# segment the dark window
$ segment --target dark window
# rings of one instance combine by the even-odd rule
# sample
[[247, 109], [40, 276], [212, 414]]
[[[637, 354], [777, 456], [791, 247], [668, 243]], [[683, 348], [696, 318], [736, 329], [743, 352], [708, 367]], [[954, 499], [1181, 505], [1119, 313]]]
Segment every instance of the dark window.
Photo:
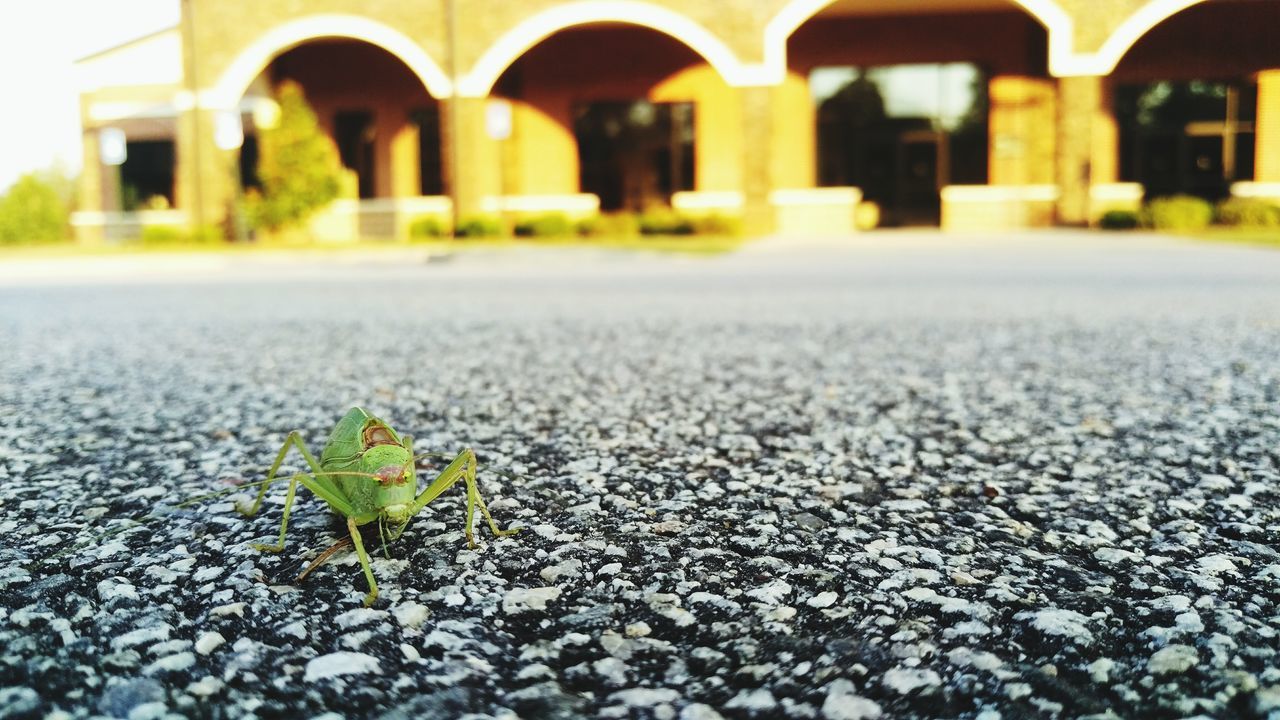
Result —
[[258, 141], [256, 135], [246, 134], [240, 150], [239, 161], [239, 172], [242, 189], [254, 188], [261, 189], [261, 183], [257, 175], [257, 168], [260, 155]]
[[440, 110], [438, 105], [416, 110], [411, 113], [411, 120], [418, 127], [419, 144], [420, 195], [444, 195], [443, 170], [441, 148]]
[[126, 159], [120, 169], [122, 209], [130, 211], [154, 206], [159, 203], [158, 198], [163, 198], [163, 204], [172, 207], [174, 199], [174, 175], [175, 153], [173, 141], [167, 140], [151, 141], [131, 141], [126, 144]]
[[357, 109], [356, 111], [340, 111], [336, 113], [334, 122], [336, 142], [342, 164], [357, 173], [359, 198], [371, 198], [375, 196], [375, 129], [373, 113]]
[[575, 134], [578, 146], [581, 190], [598, 195], [603, 210], [642, 210], [655, 204], [668, 204], [672, 193], [694, 189], [695, 113], [693, 103], [654, 103], [641, 100], [585, 103], [575, 108]]
[[1148, 196], [1188, 193], [1212, 199], [1227, 196], [1231, 182], [1253, 178], [1254, 169], [1255, 125], [1257, 98], [1256, 85], [1244, 82], [1191, 81], [1187, 82], [1161, 82], [1118, 86], [1114, 93], [1115, 112], [1120, 131], [1120, 177], [1122, 181], [1142, 183]]

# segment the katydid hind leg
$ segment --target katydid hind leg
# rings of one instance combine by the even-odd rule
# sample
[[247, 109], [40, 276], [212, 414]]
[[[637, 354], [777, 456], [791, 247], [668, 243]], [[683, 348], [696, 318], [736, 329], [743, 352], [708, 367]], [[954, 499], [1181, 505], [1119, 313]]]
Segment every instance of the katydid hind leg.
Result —
[[344, 536], [328, 548], [323, 551], [313, 559], [310, 563], [295, 579], [295, 583], [300, 583], [304, 581], [307, 576], [326, 562], [335, 554], [342, 549], [352, 544], [351, 536]]

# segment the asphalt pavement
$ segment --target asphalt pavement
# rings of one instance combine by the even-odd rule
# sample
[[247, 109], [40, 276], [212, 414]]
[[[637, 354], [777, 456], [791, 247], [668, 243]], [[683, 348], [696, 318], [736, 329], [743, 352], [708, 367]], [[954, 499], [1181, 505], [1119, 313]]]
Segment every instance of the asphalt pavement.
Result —
[[[976, 237], [900, 232], [853, 239], [763, 241], [717, 258], [558, 248], [472, 250], [444, 257], [422, 251], [8, 262], [0, 266], [0, 717], [237, 718], [767, 718], [1280, 717], [1280, 252], [1132, 235], [1049, 233]], [[344, 549], [299, 584], [297, 574], [345, 531], [321, 500], [301, 489], [282, 554], [260, 553], [251, 543], [275, 540], [286, 489], [278, 483], [255, 519], [234, 512], [235, 486], [261, 478], [292, 429], [318, 454], [333, 424], [352, 406], [362, 406], [415, 437], [415, 450], [478, 453], [480, 489], [499, 524], [524, 530], [497, 540], [480, 524], [474, 550], [463, 539], [465, 494], [458, 485], [430, 504], [383, 553], [375, 531], [365, 537], [382, 594], [371, 608], [356, 555]]]

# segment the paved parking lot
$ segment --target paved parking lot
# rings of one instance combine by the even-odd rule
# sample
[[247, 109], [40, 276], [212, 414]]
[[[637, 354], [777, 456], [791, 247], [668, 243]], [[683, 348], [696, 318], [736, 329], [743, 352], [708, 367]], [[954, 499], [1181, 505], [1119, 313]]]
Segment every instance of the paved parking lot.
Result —
[[[716, 258], [559, 249], [483, 250], [430, 259], [420, 252], [45, 263], [0, 268], [0, 716], [233, 717], [509, 717], [798, 718], [1268, 715], [1280, 704], [1280, 253], [1146, 237], [1051, 233], [980, 238], [901, 232], [843, 241], [768, 241]], [[475, 448], [483, 464], [481, 486], [498, 521], [527, 529], [468, 551], [462, 536], [463, 493], [457, 488], [430, 505], [374, 565], [382, 597], [364, 609], [365, 582], [353, 554], [342, 552], [300, 585], [292, 578], [343, 531], [319, 500], [303, 492], [280, 556], [249, 547], [276, 534], [285, 488], [251, 521], [222, 499], [175, 510], [184, 499], [262, 476], [288, 431], [299, 428], [317, 453], [333, 422], [359, 404], [415, 436], [418, 450]], [[102, 538], [102, 532], [149, 513], [160, 519]]]

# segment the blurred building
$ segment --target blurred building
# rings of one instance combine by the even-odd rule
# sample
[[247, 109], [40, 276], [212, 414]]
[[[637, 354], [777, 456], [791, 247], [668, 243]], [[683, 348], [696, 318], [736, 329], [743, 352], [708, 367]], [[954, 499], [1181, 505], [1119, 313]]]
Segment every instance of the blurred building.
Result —
[[[1135, 207], [1146, 194], [1280, 195], [1280, 0], [550, 0], [329, 0], [313, 3], [184, 0], [181, 25], [81, 60], [85, 160], [78, 228], [86, 238], [117, 222], [201, 225], [220, 223], [242, 183], [253, 183], [256, 123], [270, 117], [272, 85], [288, 77], [301, 83], [352, 176], [350, 188], [314, 227], [321, 236], [402, 236], [412, 219], [430, 215], [560, 212], [569, 216], [670, 205], [684, 212], [741, 216], [752, 231], [837, 232], [850, 229], [859, 199], [876, 203], [883, 224], [938, 224], [946, 228], [988, 228], [1087, 223], [1107, 209]], [[128, 159], [119, 168], [102, 164], [100, 136], [124, 133]]]

